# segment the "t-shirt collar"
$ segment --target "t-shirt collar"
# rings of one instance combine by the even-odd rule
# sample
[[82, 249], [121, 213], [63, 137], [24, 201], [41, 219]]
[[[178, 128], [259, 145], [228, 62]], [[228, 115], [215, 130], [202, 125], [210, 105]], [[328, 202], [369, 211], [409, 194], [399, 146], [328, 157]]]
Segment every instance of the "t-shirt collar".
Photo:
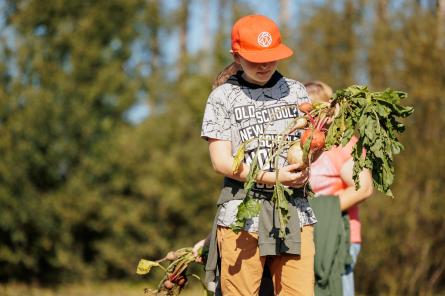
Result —
[[240, 85], [255, 89], [258, 88], [269, 88], [274, 86], [283, 76], [277, 71], [274, 72], [274, 73], [268, 82], [264, 85], [260, 85], [252, 83], [247, 81], [242, 77], [243, 71], [238, 71], [235, 75]]

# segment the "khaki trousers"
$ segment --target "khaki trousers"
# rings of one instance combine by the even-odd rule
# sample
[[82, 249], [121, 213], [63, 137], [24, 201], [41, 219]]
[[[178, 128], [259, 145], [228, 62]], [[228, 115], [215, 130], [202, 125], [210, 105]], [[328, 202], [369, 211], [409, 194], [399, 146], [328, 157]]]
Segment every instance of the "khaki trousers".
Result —
[[274, 284], [275, 295], [286, 296], [313, 296], [314, 292], [314, 260], [315, 250], [313, 238], [313, 226], [304, 226], [301, 233], [301, 255], [259, 256], [258, 237], [257, 233], [251, 233], [242, 231], [237, 234], [233, 232], [230, 228], [219, 226], [217, 232], [218, 247], [219, 247], [221, 259], [221, 276], [220, 276], [222, 296], [253, 296], [258, 294], [264, 267], [266, 263], [270, 270]]

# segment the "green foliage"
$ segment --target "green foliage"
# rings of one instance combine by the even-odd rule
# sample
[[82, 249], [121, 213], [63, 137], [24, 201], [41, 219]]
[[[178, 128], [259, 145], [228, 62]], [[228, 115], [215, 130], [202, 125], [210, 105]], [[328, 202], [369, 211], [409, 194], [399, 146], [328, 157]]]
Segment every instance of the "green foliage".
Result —
[[[137, 90], [137, 81], [122, 70], [129, 58], [131, 43], [135, 36], [132, 26], [132, 20], [142, 2], [130, 1], [123, 4], [119, 1], [72, 2], [66, 3], [55, 0], [42, 3], [35, 1], [16, 1], [9, 3], [7, 27], [15, 31], [14, 55], [4, 48], [10, 58], [7, 65], [13, 71], [5, 82], [1, 97], [7, 107], [1, 115], [0, 136], [0, 149], [2, 156], [0, 167], [0, 207], [2, 212], [7, 211], [9, 216], [0, 226], [2, 237], [2, 250], [0, 260], [4, 267], [0, 272], [0, 280], [16, 279], [25, 280], [57, 281], [72, 277], [90, 276], [110, 273], [105, 259], [97, 260], [97, 255], [107, 251], [100, 248], [99, 241], [111, 235], [105, 231], [112, 227], [103, 217], [103, 211], [109, 206], [97, 186], [99, 182], [91, 182], [95, 176], [85, 169], [96, 162], [98, 168], [103, 158], [101, 146], [108, 144], [119, 128], [125, 126], [122, 115], [134, 101]], [[110, 17], [117, 21], [110, 22]]]
[[236, 220], [231, 226], [232, 230], [237, 233], [245, 229], [246, 222], [250, 219], [259, 215], [261, 210], [261, 205], [259, 200], [252, 197], [252, 195], [247, 194], [243, 200], [238, 207], [238, 211], [237, 213]]
[[[392, 24], [389, 29], [393, 31], [391, 42], [397, 46], [391, 50], [396, 53], [389, 57], [390, 63], [386, 65], [394, 72], [390, 78], [394, 85], [409, 93], [406, 103], [415, 107], [415, 113], [404, 122], [407, 128], [400, 140], [405, 146], [405, 151], [395, 158], [395, 169], [397, 176], [394, 181], [393, 191], [397, 198], [389, 203], [378, 196], [373, 197], [363, 205], [364, 235], [364, 248], [357, 265], [359, 288], [369, 294], [377, 294], [384, 290], [389, 295], [441, 295], [445, 288], [444, 261], [445, 243], [443, 236], [437, 235], [445, 230], [443, 194], [445, 190], [445, 176], [443, 172], [445, 165], [445, 158], [443, 153], [445, 120], [444, 111], [445, 74], [443, 70], [445, 52], [445, 48], [437, 46], [437, 38], [434, 29], [440, 25], [432, 13], [414, 5], [406, 4], [404, 13], [389, 14], [389, 17], [396, 17], [399, 21], [399, 25]], [[414, 36], [426, 30], [433, 30], [420, 38]], [[415, 10], [416, 17], [410, 16], [409, 10]], [[396, 269], [388, 270], [388, 266], [396, 266]], [[380, 254], [392, 254], [385, 258]]]
[[324, 81], [337, 88], [355, 84], [357, 53], [360, 42], [357, 27], [357, 23], [361, 22], [361, 12], [364, 8], [360, 6], [359, 1], [342, 0], [340, 1], [326, 1], [317, 4], [313, 3], [302, 7], [298, 31], [294, 35], [297, 41], [295, 45], [296, 49], [295, 51], [296, 69], [292, 75], [303, 81], [316, 79]]
[[[354, 85], [336, 92], [332, 103], [339, 105], [339, 113], [329, 127], [326, 140], [326, 149], [338, 145], [346, 145], [355, 134], [359, 138], [352, 151], [352, 155], [354, 160], [353, 177], [357, 189], [359, 185], [359, 174], [365, 167], [371, 171], [375, 188], [388, 195], [393, 196], [390, 187], [394, 180], [394, 173], [393, 156], [400, 153], [403, 148], [397, 137], [401, 133], [405, 130], [405, 126], [398, 120], [412, 114], [414, 110], [412, 107], [404, 107], [400, 104], [402, 99], [406, 98], [406, 93], [388, 89], [382, 92], [370, 92], [366, 86]], [[366, 152], [366, 157], [362, 154], [364, 148]]]
[[279, 221], [280, 223], [279, 236], [282, 240], [286, 237], [287, 231], [286, 232], [287, 227], [287, 223], [289, 219], [289, 201], [288, 197], [292, 195], [293, 192], [292, 189], [286, 187], [280, 183], [276, 183], [273, 194], [272, 199], [279, 214], [278, 215]]

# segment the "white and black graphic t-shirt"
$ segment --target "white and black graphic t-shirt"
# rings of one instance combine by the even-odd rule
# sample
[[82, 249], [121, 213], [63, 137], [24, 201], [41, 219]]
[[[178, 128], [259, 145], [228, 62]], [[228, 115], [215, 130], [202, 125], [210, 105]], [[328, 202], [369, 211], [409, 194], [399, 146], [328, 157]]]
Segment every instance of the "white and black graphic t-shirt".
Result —
[[[296, 105], [310, 101], [304, 86], [299, 82], [287, 78], [276, 72], [267, 84], [263, 86], [252, 84], [244, 80], [239, 73], [231, 77], [227, 82], [213, 90], [208, 99], [203, 120], [201, 136], [205, 139], [211, 138], [231, 141], [232, 149], [232, 155], [235, 155], [240, 145], [246, 141], [253, 140], [246, 146], [244, 162], [249, 165], [257, 152], [260, 168], [264, 171], [272, 171], [274, 164], [269, 155], [272, 145], [272, 140], [279, 138], [290, 124], [292, 119], [300, 115]], [[222, 206], [218, 220], [218, 225], [229, 226], [235, 221], [237, 210], [240, 200], [232, 200]], [[316, 220], [306, 198], [299, 198], [297, 204], [300, 211], [300, 225], [314, 224]], [[258, 218], [248, 222], [245, 230], [253, 232], [257, 230]], [[279, 168], [287, 164], [286, 155], [288, 151], [284, 151], [279, 159]], [[273, 191], [273, 186], [266, 185], [257, 183], [255, 189]], [[301, 136], [297, 133], [287, 136], [287, 140], [295, 140]]]

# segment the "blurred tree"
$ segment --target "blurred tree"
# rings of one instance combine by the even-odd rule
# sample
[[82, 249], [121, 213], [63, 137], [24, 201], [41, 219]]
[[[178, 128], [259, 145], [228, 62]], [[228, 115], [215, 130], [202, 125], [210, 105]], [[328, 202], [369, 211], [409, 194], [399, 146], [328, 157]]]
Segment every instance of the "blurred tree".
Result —
[[179, 79], [182, 79], [184, 74], [185, 74], [185, 70], [187, 66], [187, 45], [189, 41], [188, 26], [189, 18], [190, 0], [185, 0], [181, 2], [179, 7], [178, 16], [179, 40], [179, 50], [178, 71]]
[[[435, 295], [445, 288], [445, 241], [442, 235], [436, 235], [445, 231], [444, 204], [442, 198], [445, 191], [443, 169], [445, 165], [445, 158], [442, 152], [444, 146], [445, 108], [443, 96], [445, 83], [444, 62], [445, 50], [437, 45], [437, 30], [431, 30], [439, 25], [440, 18], [426, 7], [406, 3], [402, 12], [388, 12], [387, 20], [395, 20], [386, 29], [377, 24], [373, 42], [373, 59], [369, 59], [371, 81], [378, 87], [397, 87], [409, 93], [409, 99], [407, 103], [415, 107], [414, 117], [406, 122], [407, 131], [402, 140], [407, 149], [396, 160], [396, 182], [394, 186], [395, 200], [391, 201], [384, 198], [375, 198], [366, 203], [366, 239], [364, 251], [357, 267], [360, 287], [369, 294], [375, 294], [384, 291], [391, 295]], [[394, 269], [387, 266], [398, 267]]]
[[90, 266], [97, 251], [95, 241], [105, 234], [92, 225], [100, 214], [102, 198], [94, 192], [94, 187], [85, 187], [92, 176], [85, 169], [89, 162], [96, 162], [100, 165], [101, 157], [94, 153], [102, 143], [112, 138], [116, 129], [125, 124], [122, 115], [134, 101], [138, 87], [138, 79], [126, 71], [126, 64], [131, 54], [130, 48], [135, 36], [133, 21], [143, 3], [137, 0], [125, 1], [67, 1], [52, 0], [43, 2], [35, 1], [7, 1], [7, 26], [14, 34], [13, 44], [9, 56], [10, 76], [2, 96], [11, 106], [0, 126], [0, 176], [0, 210], [4, 214], [0, 228], [2, 243], [0, 279], [43, 280], [58, 280], [69, 274], [86, 274], [94, 268]]
[[[289, 44], [290, 30], [289, 25], [291, 16], [290, 3], [288, 0], [280, 0], [279, 3], [279, 12], [280, 10], [279, 18], [279, 22], [280, 32], [282, 36], [283, 43], [288, 44]], [[285, 62], [281, 62], [279, 65], [279, 70], [283, 75], [287, 76], [289, 72], [290, 64], [287, 59]]]
[[397, 78], [392, 75], [391, 71], [394, 70], [394, 65], [392, 62], [396, 55], [395, 51], [397, 48], [397, 44], [394, 44], [395, 40], [391, 37], [394, 33], [388, 19], [388, 0], [380, 0], [376, 3], [375, 16], [372, 28], [373, 28], [370, 46], [368, 50], [367, 64], [369, 69], [370, 82], [372, 86], [378, 89], [384, 88], [393, 84], [391, 79]]
[[445, 0], [437, 0], [437, 32], [438, 30], [437, 46], [440, 48], [445, 48]]
[[344, 87], [351, 84], [355, 81], [355, 72], [354, 67], [357, 60], [357, 34], [356, 27], [360, 20], [361, 14], [360, 2], [346, 0], [341, 1], [327, 1], [327, 3], [315, 4], [307, 8], [306, 14], [302, 18], [297, 36], [299, 41], [296, 49], [298, 62], [301, 73], [297, 74], [300, 80], [306, 80], [317, 79], [325, 81], [335, 87]]
[[[397, 3], [383, 0], [374, 2], [327, 1], [309, 6], [299, 27], [298, 60], [300, 76], [324, 80], [336, 87], [343, 87], [356, 81], [367, 83], [375, 90], [390, 87], [408, 92], [410, 98], [404, 103], [415, 106], [415, 115], [406, 122], [407, 130], [402, 139], [406, 149], [396, 160], [396, 181], [392, 189], [396, 197], [393, 201], [377, 195], [362, 206], [364, 234], [364, 242], [356, 270], [356, 283], [358, 291], [366, 295], [434, 295], [444, 290], [445, 280], [445, 244], [443, 236], [437, 235], [445, 230], [444, 203], [440, 200], [445, 191], [443, 170], [445, 166], [443, 153], [445, 121], [443, 96], [445, 83], [444, 62], [445, 52], [443, 47], [437, 46], [442, 24], [440, 11], [434, 11], [431, 6], [415, 2], [399, 3], [401, 9], [396, 11], [389, 9]], [[436, 8], [440, 9], [439, 0]]]

